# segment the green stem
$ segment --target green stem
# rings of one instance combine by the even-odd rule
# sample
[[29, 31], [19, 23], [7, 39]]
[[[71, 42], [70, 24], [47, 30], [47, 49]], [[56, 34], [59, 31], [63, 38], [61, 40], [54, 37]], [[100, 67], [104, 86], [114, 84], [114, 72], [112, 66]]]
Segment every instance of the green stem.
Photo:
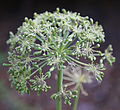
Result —
[[[25, 79], [28, 79], [35, 74], [36, 72], [38, 72], [40, 68], [44, 67], [48, 62], [44, 61], [37, 65], [41, 65], [37, 70], [34, 71], [32, 74], [30, 74], [30, 76]], [[42, 64], [42, 65], [41, 64]]]
[[[64, 49], [69, 48], [70, 45], [75, 41], [76, 37], [71, 41], [67, 41], [67, 42], [64, 47]], [[73, 34], [74, 36], [74, 33]]]
[[77, 97], [75, 99], [73, 107], [73, 110], [77, 110], [78, 101], [79, 101], [80, 89], [80, 85], [79, 83], [77, 90], [78, 90]]
[[90, 66], [88, 64], [81, 62], [69, 56], [66, 57], [73, 61], [81, 65], [86, 66]]
[[[57, 82], [57, 93], [60, 93], [62, 91], [62, 87], [63, 77], [63, 64], [59, 65], [60, 67], [58, 69]], [[56, 106], [57, 110], [62, 110], [62, 98], [60, 97], [58, 97], [56, 101]]]

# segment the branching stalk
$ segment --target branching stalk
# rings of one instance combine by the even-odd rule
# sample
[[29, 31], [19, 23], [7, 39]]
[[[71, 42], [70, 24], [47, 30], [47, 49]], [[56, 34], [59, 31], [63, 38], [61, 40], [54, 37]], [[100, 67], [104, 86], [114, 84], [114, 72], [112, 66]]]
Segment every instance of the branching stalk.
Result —
[[90, 66], [88, 64], [81, 62], [69, 56], [67, 56], [68, 58], [77, 63], [84, 66]]
[[[62, 63], [58, 69], [57, 82], [57, 93], [61, 92], [62, 91], [62, 87], [63, 77], [63, 65]], [[57, 98], [56, 106], [57, 110], [62, 110], [62, 98], [60, 97]]]
[[79, 101], [80, 89], [80, 85], [79, 83], [77, 90], [78, 90], [77, 97], [75, 99], [73, 107], [73, 110], [77, 110], [78, 101]]
[[[46, 65], [48, 62], [46, 62], [42, 65], [36, 70], [27, 78], [29, 78], [35, 74], [35, 73], [39, 71], [39, 69]], [[43, 63], [42, 61], [39, 65]]]

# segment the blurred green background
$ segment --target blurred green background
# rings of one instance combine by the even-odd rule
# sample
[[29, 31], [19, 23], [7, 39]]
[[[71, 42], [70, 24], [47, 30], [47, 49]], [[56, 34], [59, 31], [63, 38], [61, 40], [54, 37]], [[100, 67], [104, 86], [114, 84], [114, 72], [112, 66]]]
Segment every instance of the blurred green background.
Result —
[[[2, 66], [2, 62], [7, 62], [7, 57], [8, 45], [6, 45], [6, 41], [9, 37], [9, 31], [16, 33], [17, 29], [22, 23], [24, 21], [24, 17], [32, 18], [34, 12], [41, 13], [47, 10], [50, 11], [54, 11], [57, 7], [64, 8], [68, 10], [80, 12], [82, 16], [88, 16], [93, 18], [94, 20], [99, 22], [103, 27], [105, 32], [106, 38], [105, 37], [106, 41], [107, 42], [102, 45], [102, 49], [105, 49], [108, 45], [109, 43], [113, 45], [114, 51], [114, 55], [116, 58], [116, 63], [111, 67], [108, 66], [108, 68], [105, 72], [105, 76], [101, 85], [95, 83], [88, 85], [85, 86], [85, 88], [88, 92], [89, 96], [86, 97], [81, 95], [78, 107], [78, 110], [120, 110], [120, 1], [118, 0], [64, 0], [3, 0], [5, 1], [0, 1], [0, 110], [55, 110], [55, 101], [54, 101], [49, 98], [51, 94], [55, 92], [55, 86], [56, 84], [54, 76], [52, 78], [50, 82], [49, 80], [49, 84], [53, 87], [53, 90], [49, 90], [47, 94], [43, 93], [39, 96], [37, 96], [33, 91], [30, 96], [26, 94], [22, 95], [19, 95], [17, 91], [13, 88], [10, 87], [9, 76], [7, 73], [8, 68]], [[71, 107], [69, 107], [63, 104], [63, 110], [70, 110]]]

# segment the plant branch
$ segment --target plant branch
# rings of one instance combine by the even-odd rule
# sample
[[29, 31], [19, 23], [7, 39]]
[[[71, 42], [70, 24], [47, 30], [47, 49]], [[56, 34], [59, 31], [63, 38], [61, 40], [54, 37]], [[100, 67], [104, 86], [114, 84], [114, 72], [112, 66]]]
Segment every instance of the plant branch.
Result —
[[86, 66], [90, 66], [88, 64], [81, 62], [69, 56], [66, 57], [73, 61], [81, 65]]
[[[57, 93], [61, 92], [62, 91], [62, 87], [63, 77], [63, 64], [59, 65], [61, 67], [58, 68], [57, 79]], [[62, 110], [62, 98], [60, 97], [58, 97], [56, 102], [56, 106], [57, 110]]]
[[43, 63], [44, 64], [42, 65], [36, 70], [31, 74], [29, 75], [31, 76], [27, 77], [27, 79], [34, 75], [35, 73], [39, 71], [39, 69], [46, 65], [48, 62], [42, 63], [44, 62], [44, 61], [39, 64], [39, 65]]
[[79, 101], [80, 89], [80, 85], [79, 83], [77, 90], [78, 91], [77, 96], [75, 99], [73, 107], [73, 110], [77, 110], [78, 101]]

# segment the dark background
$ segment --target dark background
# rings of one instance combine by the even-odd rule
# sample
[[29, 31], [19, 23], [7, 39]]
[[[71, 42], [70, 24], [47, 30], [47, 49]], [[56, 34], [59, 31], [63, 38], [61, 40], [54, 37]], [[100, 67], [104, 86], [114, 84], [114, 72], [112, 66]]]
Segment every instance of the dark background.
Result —
[[[34, 12], [41, 13], [46, 11], [55, 11], [58, 6], [60, 9], [64, 8], [71, 11], [81, 13], [81, 16], [88, 16], [94, 19], [94, 21], [98, 21], [103, 27], [105, 32], [106, 38], [105, 36], [106, 41], [103, 45], [102, 43], [102, 49], [107, 48], [108, 44], [112, 44], [113, 46], [114, 51], [114, 55], [116, 58], [116, 62], [112, 67], [108, 67], [107, 71], [105, 71], [105, 76], [101, 85], [97, 84], [93, 84], [88, 86], [86, 89], [90, 95], [86, 97], [81, 95], [78, 107], [78, 110], [120, 110], [120, 55], [120, 2], [119, 0], [60, 0], [12, 0], [6, 1], [8, 0], [3, 0], [1, 1], [0, 2], [0, 110], [51, 110], [55, 110], [55, 101], [51, 100], [49, 97], [53, 91], [54, 93], [55, 91], [56, 90], [52, 91], [52, 90], [48, 91], [48, 94], [42, 94], [38, 97], [35, 93], [31, 93], [31, 95], [27, 95], [27, 94], [21, 96], [15, 90], [10, 88], [10, 82], [8, 81], [8, 77], [9, 77], [7, 73], [8, 68], [2, 67], [2, 63], [7, 61], [7, 56], [8, 46], [6, 45], [6, 41], [9, 37], [9, 31], [16, 33], [17, 29], [22, 23], [23, 22], [25, 17], [32, 18]], [[63, 106], [63, 110], [68, 110], [71, 108], [64, 105]], [[48, 82], [52, 85], [55, 85], [55, 81], [53, 77], [54, 82]]]

